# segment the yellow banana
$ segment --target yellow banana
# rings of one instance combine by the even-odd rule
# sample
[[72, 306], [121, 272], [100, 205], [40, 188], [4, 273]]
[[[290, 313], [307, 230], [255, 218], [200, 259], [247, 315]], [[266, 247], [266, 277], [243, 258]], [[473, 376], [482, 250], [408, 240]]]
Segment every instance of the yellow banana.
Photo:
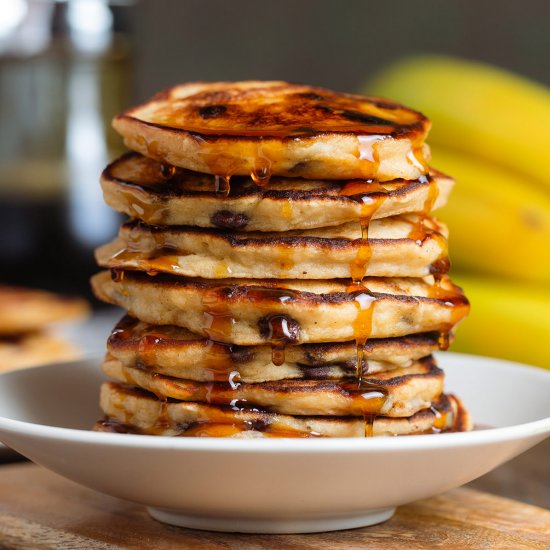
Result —
[[523, 177], [465, 155], [433, 147], [433, 166], [452, 175], [457, 181], [447, 206], [436, 215], [448, 224], [450, 232], [450, 253], [453, 266], [457, 269], [502, 276], [534, 283], [550, 284], [550, 194], [535, 186]]
[[409, 106], [424, 112], [434, 123], [429, 139], [430, 144], [438, 144], [484, 158], [508, 168], [525, 174], [535, 181], [543, 182], [550, 190], [550, 164], [548, 155], [550, 150], [550, 89], [521, 77], [497, 68], [480, 63], [439, 56], [419, 56], [405, 59], [384, 70], [364, 87], [367, 92], [401, 101]]
[[546, 288], [533, 288], [518, 283], [508, 282], [493, 279], [460, 275], [452, 277], [465, 291], [472, 304], [470, 315], [458, 328], [452, 350], [476, 354], [487, 355], [532, 364], [550, 369], [550, 291]]

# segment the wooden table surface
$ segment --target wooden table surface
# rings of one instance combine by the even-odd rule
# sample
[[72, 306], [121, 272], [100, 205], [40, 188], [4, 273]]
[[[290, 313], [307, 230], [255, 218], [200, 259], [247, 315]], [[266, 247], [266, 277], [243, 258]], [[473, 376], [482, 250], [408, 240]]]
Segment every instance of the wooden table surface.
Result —
[[[216, 533], [190, 530], [164, 525], [151, 519], [143, 507], [122, 501], [79, 486], [33, 464], [22, 462], [0, 466], [0, 549], [72, 549], [115, 548], [134, 549], [155, 548], [241, 549], [286, 548], [295, 549], [404, 548], [411, 550], [443, 547], [447, 548], [550, 549], [550, 511], [469, 488], [461, 488], [436, 497], [401, 507], [392, 519], [381, 525], [344, 531], [307, 535], [251, 535]], [[532, 501], [548, 502], [550, 489], [549, 474], [550, 440], [478, 481], [476, 485], [487, 490], [500, 489], [509, 492], [518, 488], [518, 498], [523, 496]]]

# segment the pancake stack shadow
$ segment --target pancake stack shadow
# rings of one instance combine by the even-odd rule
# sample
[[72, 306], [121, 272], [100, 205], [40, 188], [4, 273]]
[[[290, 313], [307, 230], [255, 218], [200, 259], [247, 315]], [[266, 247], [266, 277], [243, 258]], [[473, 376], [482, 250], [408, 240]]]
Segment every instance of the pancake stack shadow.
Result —
[[106, 416], [95, 425], [96, 430], [161, 435], [240, 437], [363, 437], [471, 430], [470, 417], [457, 396], [444, 394], [444, 375], [431, 353], [448, 347], [456, 324], [467, 315], [469, 305], [461, 290], [448, 279], [447, 227], [429, 214], [446, 203], [454, 180], [427, 165], [428, 149], [424, 143], [430, 124], [423, 115], [392, 102], [281, 82], [181, 84], [116, 117], [113, 125], [133, 151], [108, 165], [100, 179], [107, 204], [130, 217], [114, 241], [96, 250], [97, 263], [107, 269], [91, 279], [96, 296], [129, 311], [111, 333], [103, 369], [112, 380], [101, 386], [101, 406]]

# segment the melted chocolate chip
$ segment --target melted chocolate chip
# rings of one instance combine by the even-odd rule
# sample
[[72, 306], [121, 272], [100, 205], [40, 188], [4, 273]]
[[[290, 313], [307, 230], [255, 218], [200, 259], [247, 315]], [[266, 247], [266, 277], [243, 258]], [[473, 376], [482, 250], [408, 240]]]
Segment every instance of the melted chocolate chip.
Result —
[[265, 431], [269, 424], [270, 423], [266, 420], [260, 418], [258, 419], [257, 419], [245, 421], [245, 425], [246, 424], [248, 429], [261, 432]]
[[258, 322], [258, 326], [261, 337], [273, 343], [295, 343], [299, 341], [301, 328], [299, 323], [294, 319], [286, 315], [268, 315], [261, 318]]
[[240, 364], [244, 363], [249, 362], [254, 358], [255, 354], [250, 347], [244, 346], [231, 346], [230, 353], [231, 358], [234, 363]]
[[228, 210], [223, 210], [215, 212], [212, 216], [210, 220], [212, 224], [217, 227], [229, 229], [240, 229], [244, 227], [249, 223], [250, 219], [246, 214], [237, 212], [233, 212]]

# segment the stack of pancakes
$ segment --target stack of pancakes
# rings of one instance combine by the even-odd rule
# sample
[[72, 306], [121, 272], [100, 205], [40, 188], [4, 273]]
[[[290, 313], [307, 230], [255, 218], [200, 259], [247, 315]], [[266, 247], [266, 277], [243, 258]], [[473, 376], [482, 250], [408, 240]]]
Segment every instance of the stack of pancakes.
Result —
[[108, 269], [91, 279], [96, 296], [129, 311], [110, 336], [103, 369], [114, 381], [103, 384], [100, 402], [106, 418], [95, 425], [97, 430], [187, 436], [284, 437], [400, 435], [470, 429], [470, 420], [458, 397], [443, 394], [444, 373], [437, 366], [431, 352], [447, 347], [455, 326], [468, 312], [468, 301], [446, 274], [449, 268], [446, 227], [428, 214], [446, 202], [454, 181], [427, 166], [424, 141], [430, 125], [425, 116], [392, 102], [281, 82], [240, 82], [178, 85], [115, 118], [114, 127], [133, 151], [112, 163], [103, 173], [101, 181], [107, 204], [131, 217], [114, 241], [96, 250], [98, 263]]

